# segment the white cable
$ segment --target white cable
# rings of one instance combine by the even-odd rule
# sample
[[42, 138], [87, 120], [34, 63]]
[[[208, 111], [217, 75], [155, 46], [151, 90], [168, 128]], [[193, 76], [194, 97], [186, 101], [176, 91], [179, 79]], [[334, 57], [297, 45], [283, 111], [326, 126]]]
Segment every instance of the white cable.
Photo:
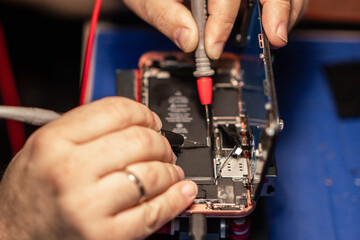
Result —
[[9, 119], [23, 122], [34, 125], [39, 126], [43, 125], [60, 117], [62, 115], [54, 111], [39, 108], [27, 107], [20, 107], [6, 106], [0, 105], [0, 118]]

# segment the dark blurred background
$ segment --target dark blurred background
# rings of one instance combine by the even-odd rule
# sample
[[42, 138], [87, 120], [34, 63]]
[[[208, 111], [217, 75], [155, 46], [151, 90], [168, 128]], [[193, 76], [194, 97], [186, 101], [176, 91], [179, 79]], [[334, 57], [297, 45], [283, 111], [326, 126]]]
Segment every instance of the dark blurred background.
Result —
[[[67, 15], [65, 14], [55, 14], [44, 11], [40, 8], [32, 8], [28, 6], [18, 6], [11, 4], [5, 4], [0, 1], [0, 20], [2, 24], [5, 35], [7, 46], [20, 99], [21, 106], [37, 107], [51, 109], [60, 112], [65, 112], [77, 106], [79, 99], [79, 82], [81, 74], [81, 60], [83, 37], [83, 26], [89, 19], [91, 15], [91, 7], [84, 13]], [[0, 119], [0, 172], [3, 172], [13, 155], [11, 151], [5, 119]], [[118, 14], [104, 12], [99, 19], [128, 25], [133, 25], [144, 24], [137, 17], [128, 11], [122, 11]], [[25, 125], [26, 133], [28, 137], [37, 128], [29, 125]]]

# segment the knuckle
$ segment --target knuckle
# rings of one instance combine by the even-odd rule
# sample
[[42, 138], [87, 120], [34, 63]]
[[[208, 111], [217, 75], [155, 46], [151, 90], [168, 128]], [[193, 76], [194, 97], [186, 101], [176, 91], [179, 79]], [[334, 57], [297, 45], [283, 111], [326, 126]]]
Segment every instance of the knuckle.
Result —
[[162, 159], [166, 159], [167, 161], [172, 162], [173, 154], [172, 154], [173, 152], [170, 144], [168, 140], [164, 137], [163, 138], [163, 145], [162, 149], [164, 149], [163, 152]]
[[104, 107], [104, 112], [111, 116], [115, 116], [121, 119], [121, 122], [140, 123], [145, 126], [150, 127], [154, 125], [154, 119], [150, 111], [143, 105], [132, 100], [122, 97], [108, 97], [101, 100]]
[[124, 102], [129, 101], [131, 100], [124, 97], [118, 96], [107, 96], [109, 97], [105, 97], [100, 100], [99, 101], [99, 102], [103, 102], [105, 104], [103, 105], [114, 104], [118, 104], [120, 102]]
[[28, 142], [35, 149], [44, 147], [44, 146], [48, 147], [55, 139], [55, 138], [54, 134], [50, 131], [46, 129], [40, 129], [32, 134], [29, 139]]
[[170, 176], [171, 183], [174, 183], [178, 181], [179, 179], [178, 174], [174, 166], [170, 164], [166, 164], [166, 167], [168, 176]]
[[159, 227], [162, 225], [162, 221], [160, 220], [163, 218], [162, 213], [162, 207], [160, 203], [156, 202], [146, 202], [144, 206], [145, 209], [143, 213], [144, 213], [143, 219], [145, 219], [145, 231], [149, 234], [153, 232]]
[[[148, 109], [147, 108], [145, 112], [144, 110], [144, 114], [142, 115], [144, 118], [146, 124], [144, 125], [147, 127], [151, 127], [156, 125], [153, 113]], [[143, 105], [142, 106], [143, 108]]]
[[74, 161], [71, 161], [74, 154], [70, 154], [69, 145], [65, 142], [60, 140], [56, 135], [56, 133], [48, 129], [40, 129], [32, 135], [29, 139], [26, 147], [29, 155], [27, 159], [31, 163], [30, 167], [34, 170], [35, 168], [37, 172], [37, 177], [43, 181], [46, 181], [53, 190], [57, 193], [64, 191], [69, 178], [69, 177], [74, 175]]
[[59, 139], [54, 132], [48, 129], [44, 128], [45, 129], [40, 129], [33, 133], [29, 138], [25, 146], [25, 147], [30, 155], [29, 159], [34, 162], [41, 162], [45, 160], [48, 162], [56, 156], [62, 156], [65, 150], [61, 149], [62, 143], [61, 145]]
[[145, 179], [147, 184], [150, 188], [156, 188], [159, 184], [159, 178], [157, 173], [159, 172], [159, 169], [155, 166], [152, 164], [143, 164], [143, 172], [142, 176], [146, 176], [146, 179], [145, 178], [144, 181], [145, 183]]
[[139, 144], [139, 148], [146, 150], [151, 150], [155, 142], [155, 138], [153, 133], [149, 130], [148, 129], [136, 126], [134, 128], [133, 126], [132, 132], [131, 130], [133, 136]]
[[131, 100], [121, 97], [107, 97], [101, 100], [103, 105], [104, 105], [104, 111], [105, 111], [111, 115], [119, 115], [123, 117], [125, 117], [129, 115], [123, 113], [127, 112], [131, 110]]
[[[147, 128], [151, 128], [156, 125], [154, 118], [154, 117], [151, 111], [143, 105], [141, 104], [140, 104], [135, 107], [138, 107], [137, 111], [141, 112], [140, 118], [136, 121], [142, 123], [141, 125]], [[135, 106], [133, 106], [133, 110], [134, 108]]]

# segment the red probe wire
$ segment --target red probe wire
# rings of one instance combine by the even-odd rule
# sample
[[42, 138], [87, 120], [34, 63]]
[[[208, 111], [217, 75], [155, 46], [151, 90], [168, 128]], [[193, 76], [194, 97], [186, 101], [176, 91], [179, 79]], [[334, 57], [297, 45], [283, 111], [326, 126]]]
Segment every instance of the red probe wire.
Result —
[[[0, 89], [2, 100], [4, 105], [15, 106], [19, 106], [19, 97], [17, 91], [14, 77], [6, 45], [5, 37], [1, 22], [0, 23]], [[20, 122], [9, 120], [6, 121], [7, 125], [11, 148], [14, 155], [22, 148], [25, 142], [25, 132], [23, 124]]]
[[212, 103], [212, 94], [213, 90], [212, 78], [210, 77], [203, 77], [197, 79], [197, 86], [200, 100], [201, 104], [206, 105], [208, 105]]
[[96, 0], [94, 7], [90, 24], [89, 32], [85, 53], [84, 58], [84, 62], [82, 75], [82, 79], [80, 97], [80, 105], [84, 104], [86, 101], [88, 89], [90, 65], [91, 65], [91, 60], [93, 48], [95, 34], [99, 15], [101, 7], [102, 1], [103, 0]]

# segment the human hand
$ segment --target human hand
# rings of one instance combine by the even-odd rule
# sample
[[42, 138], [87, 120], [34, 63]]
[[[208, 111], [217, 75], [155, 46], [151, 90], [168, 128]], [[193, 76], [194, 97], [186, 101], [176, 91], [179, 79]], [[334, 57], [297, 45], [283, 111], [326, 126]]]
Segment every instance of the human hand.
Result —
[[[0, 184], [0, 239], [142, 239], [149, 235], [183, 211], [192, 203], [197, 193], [196, 183], [184, 180], [184, 173], [181, 168], [174, 165], [176, 159], [166, 138], [160, 135], [161, 123], [159, 118], [143, 105], [127, 99], [118, 97], [110, 97], [82, 106], [66, 113], [60, 118], [42, 127], [31, 136], [24, 147], [11, 162]], [[146, 200], [138, 204], [140, 193], [138, 186], [128, 178], [127, 171], [133, 173], [141, 181], [146, 193]]]
[[[183, 0], [124, 0], [125, 4], [144, 20], [155, 27], [169, 38], [180, 48], [186, 52], [191, 52], [196, 49], [198, 42], [198, 32], [197, 27], [190, 11], [182, 4]], [[286, 45], [288, 32], [305, 12], [308, 0], [259, 0], [263, 6], [263, 13], [262, 18], [265, 31], [271, 44], [275, 49]], [[205, 32], [205, 46], [208, 56], [213, 59], [218, 59], [231, 32], [238, 12], [241, 0], [208, 0], [208, 9], [209, 17], [207, 21]]]

